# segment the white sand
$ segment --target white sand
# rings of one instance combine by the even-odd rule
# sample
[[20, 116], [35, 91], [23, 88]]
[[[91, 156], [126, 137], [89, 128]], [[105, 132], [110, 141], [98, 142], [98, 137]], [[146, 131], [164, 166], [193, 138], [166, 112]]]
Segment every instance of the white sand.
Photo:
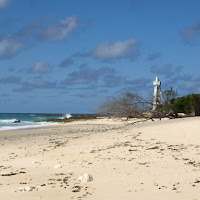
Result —
[[[200, 117], [169, 120], [164, 120], [153, 122], [145, 122], [132, 125], [127, 125], [119, 120], [102, 119], [77, 122], [56, 126], [49, 127], [41, 129], [8, 131], [0, 132], [0, 195], [1, 199], [10, 200], [44, 199], [48, 200], [89, 199], [102, 200], [113, 199], [118, 200], [125, 199], [130, 200], [134, 199], [171, 200], [196, 200], [200, 199]], [[91, 174], [95, 180], [87, 183], [83, 182], [79, 182], [78, 178], [86, 173]]]

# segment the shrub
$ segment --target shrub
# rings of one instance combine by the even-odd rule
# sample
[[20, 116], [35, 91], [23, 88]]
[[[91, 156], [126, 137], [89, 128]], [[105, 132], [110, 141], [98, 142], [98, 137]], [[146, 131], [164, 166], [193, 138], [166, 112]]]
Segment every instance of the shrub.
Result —
[[181, 113], [185, 113], [191, 115], [191, 114], [200, 115], [200, 94], [189, 94], [189, 95], [181, 97], [179, 97], [175, 99], [171, 99], [170, 102], [175, 108], [177, 112]]

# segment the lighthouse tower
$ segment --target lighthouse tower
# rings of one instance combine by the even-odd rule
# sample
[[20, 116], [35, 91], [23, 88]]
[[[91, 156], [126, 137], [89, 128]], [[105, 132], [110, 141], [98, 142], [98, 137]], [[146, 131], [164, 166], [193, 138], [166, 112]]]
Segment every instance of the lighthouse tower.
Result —
[[161, 84], [161, 80], [160, 82], [158, 77], [156, 77], [156, 79], [153, 83], [154, 87], [154, 91], [153, 104], [153, 110], [154, 110], [158, 107], [156, 106], [162, 103], [162, 99]]

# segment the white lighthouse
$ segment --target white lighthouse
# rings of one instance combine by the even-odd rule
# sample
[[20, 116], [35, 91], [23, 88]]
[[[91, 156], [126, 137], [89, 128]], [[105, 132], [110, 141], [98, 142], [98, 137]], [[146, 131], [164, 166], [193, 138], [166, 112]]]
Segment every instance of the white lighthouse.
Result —
[[153, 110], [154, 110], [158, 107], [156, 106], [162, 103], [162, 99], [161, 84], [161, 80], [160, 82], [158, 77], [156, 77], [156, 79], [153, 83], [154, 87], [154, 91], [153, 104]]

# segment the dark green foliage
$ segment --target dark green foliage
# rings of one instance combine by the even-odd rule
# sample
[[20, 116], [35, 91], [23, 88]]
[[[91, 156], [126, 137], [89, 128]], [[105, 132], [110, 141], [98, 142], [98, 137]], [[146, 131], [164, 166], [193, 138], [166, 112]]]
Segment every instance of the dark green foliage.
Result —
[[200, 115], [200, 94], [189, 94], [189, 95], [181, 97], [179, 97], [175, 99], [171, 99], [170, 102], [175, 108], [178, 113], [185, 113], [189, 115], [194, 114], [197, 116], [198, 115]]
[[200, 97], [198, 97], [197, 101], [195, 103], [195, 116], [200, 116]]

